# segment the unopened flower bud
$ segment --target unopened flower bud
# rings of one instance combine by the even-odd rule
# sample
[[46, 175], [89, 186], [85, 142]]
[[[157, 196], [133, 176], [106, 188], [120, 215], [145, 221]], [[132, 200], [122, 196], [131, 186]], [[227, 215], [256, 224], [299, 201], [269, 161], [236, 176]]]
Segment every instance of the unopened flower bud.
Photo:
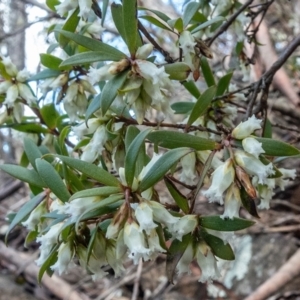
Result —
[[253, 199], [257, 197], [255, 188], [254, 188], [252, 184], [249, 176], [242, 167], [238, 166], [235, 167], [236, 175], [239, 181], [245, 189], [248, 195]]
[[139, 59], [145, 59], [150, 55], [153, 50], [153, 45], [149, 43], [144, 45], [140, 47], [139, 47], [136, 53], [136, 58]]

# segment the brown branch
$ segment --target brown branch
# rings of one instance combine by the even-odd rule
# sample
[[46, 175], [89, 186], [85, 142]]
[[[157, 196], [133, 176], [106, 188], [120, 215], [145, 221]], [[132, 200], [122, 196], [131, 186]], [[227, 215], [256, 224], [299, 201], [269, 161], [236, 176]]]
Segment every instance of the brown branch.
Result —
[[0, 194], [0, 201], [4, 200], [5, 199], [9, 196], [16, 192], [18, 190], [22, 187], [24, 186], [24, 182], [20, 181], [13, 181], [11, 184], [7, 185], [6, 185], [1, 189]]
[[277, 272], [260, 286], [253, 294], [249, 296], [244, 300], [264, 300], [277, 291], [300, 274], [300, 250], [298, 250]]
[[239, 15], [255, 0], [249, 0], [244, 4], [228, 19], [217, 31], [214, 35], [207, 43], [207, 44], [209, 48], [218, 36], [219, 36], [226, 31]]

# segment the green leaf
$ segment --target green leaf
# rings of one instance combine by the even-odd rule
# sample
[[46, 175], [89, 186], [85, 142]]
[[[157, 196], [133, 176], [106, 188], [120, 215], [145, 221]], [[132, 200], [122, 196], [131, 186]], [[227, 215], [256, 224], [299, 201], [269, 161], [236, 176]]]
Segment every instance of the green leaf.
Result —
[[126, 154], [125, 159], [125, 176], [127, 184], [131, 187], [135, 175], [135, 171], [136, 163], [141, 148], [143, 144], [144, 146], [144, 141], [148, 134], [154, 129], [150, 128], [149, 128], [139, 133], [131, 143]]
[[30, 162], [34, 169], [36, 169], [35, 159], [43, 157], [42, 156], [42, 154], [39, 148], [32, 139], [25, 137], [23, 143], [24, 141], [24, 150]]
[[117, 178], [103, 169], [93, 164], [83, 161], [79, 159], [72, 158], [65, 156], [57, 155], [57, 157], [69, 166], [77, 170], [91, 178], [92, 178], [103, 184], [107, 186], [120, 186], [120, 183]]
[[174, 110], [174, 114], [188, 114], [193, 108], [195, 104], [196, 103], [190, 102], [176, 102], [171, 105], [172, 110]]
[[[79, 9], [78, 7], [70, 16], [66, 22], [64, 24], [61, 31], [69, 32], [72, 33], [75, 31], [80, 20], [80, 19], [79, 15], [78, 17]], [[66, 47], [69, 42], [70, 38], [60, 32], [61, 33], [58, 38], [58, 41], [61, 47], [66, 50]], [[68, 53], [69, 55], [71, 54], [69, 53]]]
[[106, 115], [105, 114], [118, 94], [118, 90], [122, 87], [127, 77], [128, 71], [124, 71], [124, 72], [117, 74], [116, 76], [106, 83], [101, 94], [101, 101], [100, 99], [102, 115]]
[[139, 10], [146, 11], [144, 10], [149, 11], [153, 13], [158, 17], [164, 21], [167, 22], [171, 19], [168, 16], [161, 12], [160, 11], [147, 8], [143, 7], [138, 7]]
[[176, 267], [178, 263], [185, 251], [192, 239], [191, 235], [187, 235], [183, 236], [182, 241], [177, 240], [177, 239], [173, 240], [173, 241], [168, 251], [166, 263], [166, 274], [169, 281], [169, 282], [173, 283], [173, 279], [175, 274], [176, 268]]
[[171, 20], [170, 20], [166, 23], [171, 27], [175, 29], [180, 33], [184, 30], [183, 22], [182, 18], [178, 17], [178, 18]]
[[256, 223], [254, 222], [249, 220], [237, 218], [229, 219], [223, 219], [219, 216], [207, 216], [205, 217], [200, 217], [200, 226], [205, 227], [203, 228], [211, 229], [219, 231], [235, 231], [244, 229], [249, 227]]
[[181, 81], [186, 79], [189, 75], [191, 73], [191, 69], [190, 68], [186, 63], [182, 62], [176, 62], [174, 63], [165, 65], [165, 72], [170, 75], [169, 78], [173, 80], [177, 80]]
[[201, 67], [203, 75], [208, 87], [215, 85], [216, 85], [215, 82], [214, 76], [212, 71], [206, 58], [206, 57], [203, 56], [201, 59]]
[[22, 181], [41, 188], [45, 187], [45, 184], [35, 170], [30, 170], [26, 168], [17, 165], [9, 164], [3, 164], [5, 165], [0, 165], [0, 169], [12, 176]]
[[175, 149], [179, 147], [189, 147], [194, 149], [198, 151], [203, 150], [211, 150], [216, 149], [217, 143], [212, 140], [184, 133], [172, 131], [163, 130], [159, 130], [151, 133], [148, 135], [148, 139], [152, 142], [162, 147], [171, 149]]
[[205, 113], [211, 104], [212, 100], [214, 97], [216, 91], [216, 87], [214, 86], [210, 86], [197, 100], [193, 108], [187, 123], [187, 125], [191, 125], [192, 124], [200, 117], [205, 114]]
[[28, 201], [20, 208], [10, 224], [5, 236], [5, 243], [7, 243], [7, 238], [9, 234], [16, 226], [17, 225], [25, 219], [33, 210], [35, 208], [41, 203], [46, 196], [45, 192], [43, 192], [39, 194], [32, 198]]
[[44, 105], [41, 107], [40, 112], [45, 123], [49, 129], [55, 129], [57, 120], [59, 117], [60, 116], [56, 109], [54, 104], [52, 103]]
[[109, 2], [109, 0], [103, 0], [102, 3], [103, 1], [102, 8], [102, 13], [101, 26], [103, 26], [106, 16], [108, 6]]
[[290, 156], [299, 155], [300, 153], [299, 149], [298, 149], [291, 145], [287, 143], [269, 138], [262, 138], [254, 136], [252, 137], [256, 138], [261, 144], [262, 142], [262, 147], [265, 152], [265, 155], [274, 156]]
[[60, 65], [62, 63], [62, 59], [59, 58], [50, 54], [41, 53], [40, 56], [40, 60], [42, 65], [50, 69], [55, 70], [61, 70]]
[[122, 192], [122, 191], [121, 187], [116, 187], [106, 186], [104, 187], [103, 187], [88, 189], [80, 191], [72, 195], [72, 196], [70, 199], [70, 201], [74, 199], [87, 197], [102, 196], [100, 197], [108, 196]]
[[60, 71], [56, 70], [46, 69], [29, 78], [28, 81], [33, 81], [42, 80], [44, 79], [58, 77], [61, 73]]
[[101, 98], [101, 94], [97, 94], [99, 95], [95, 96], [89, 104], [89, 105], [86, 111], [85, 118], [86, 121], [90, 118], [92, 114], [101, 108], [101, 104], [100, 100]]
[[12, 128], [16, 130], [21, 132], [32, 133], [37, 133], [35, 134], [44, 133], [49, 133], [49, 130], [38, 124], [29, 122], [27, 123], [17, 123], [0, 125], [0, 128]]
[[207, 233], [203, 235], [205, 241], [212, 250], [213, 254], [218, 257], [225, 260], [233, 260], [235, 259], [235, 255], [229, 243], [225, 244], [223, 240], [213, 235]]
[[145, 176], [140, 183], [139, 188], [140, 191], [142, 192], [153, 186], [156, 183], [163, 178], [163, 177], [176, 162], [184, 156], [191, 152], [191, 149], [187, 148], [177, 148], [171, 150], [167, 152], [161, 157], [160, 157], [148, 172]]
[[124, 0], [122, 1], [123, 7], [123, 17], [124, 27], [126, 39], [126, 43], [128, 47], [129, 51], [132, 56], [134, 55], [137, 49], [138, 31], [137, 9], [137, 1], [135, 0]]
[[189, 2], [186, 7], [183, 14], [183, 21], [184, 27], [186, 27], [192, 19], [196, 12], [199, 10], [201, 3], [195, 2]]
[[140, 16], [138, 17], [146, 20], [152, 24], [156, 26], [165, 30], [167, 30], [173, 32], [171, 28], [170, 28], [154, 17], [152, 16], [146, 15], [142, 15], [144, 16]]
[[55, 7], [55, 6], [60, 4], [59, 0], [46, 0], [46, 5], [52, 10], [56, 12]]
[[117, 30], [125, 43], [126, 43], [126, 36], [124, 24], [123, 11], [123, 6], [120, 4], [116, 4], [114, 1], [111, 6], [111, 11], [113, 20], [117, 29]]
[[36, 159], [36, 166], [39, 174], [45, 183], [54, 194], [63, 202], [67, 202], [71, 196], [64, 183], [58, 173], [51, 164], [44, 160], [40, 158]]
[[263, 129], [263, 137], [266, 138], [272, 138], [272, 125], [269, 119], [267, 117], [264, 128]]
[[95, 51], [100, 54], [103, 58], [104, 56], [108, 57], [107, 60], [118, 61], [127, 57], [124, 53], [111, 46], [107, 44], [91, 38], [83, 36], [83, 35], [70, 32], [62, 30], [55, 30], [58, 32], [62, 35], [68, 38], [78, 44], [90, 50]]
[[42, 278], [45, 272], [47, 271], [47, 273], [52, 274], [53, 272], [50, 267], [56, 262], [58, 254], [57, 249], [58, 251], [59, 245], [60, 244], [56, 244], [52, 249], [50, 253], [45, 261], [42, 265], [39, 271], [38, 276], [38, 283], [40, 284], [42, 280]]
[[197, 100], [201, 95], [201, 94], [194, 81], [187, 81], [183, 83], [183, 86], [189, 91], [191, 95], [195, 97]]
[[204, 29], [213, 24], [218, 22], [226, 20], [225, 19], [225, 18], [221, 16], [218, 16], [208, 21], [203, 23], [192, 30], [191, 33], [193, 34], [199, 31]]
[[61, 66], [70, 66], [87, 64], [92, 63], [98, 61], [105, 61], [110, 60], [115, 61], [119, 61], [119, 60], [118, 56], [114, 56], [112, 53], [106, 54], [108, 53], [103, 53], [103, 51], [90, 51], [82, 53], [76, 54], [62, 62]]
[[185, 196], [181, 194], [181, 193], [176, 187], [172, 181], [167, 177], [164, 177], [164, 180], [167, 187], [174, 200], [180, 209], [185, 213], [189, 213], [189, 208], [188, 201]]
[[233, 74], [234, 73], [230, 72], [222, 77], [219, 81], [217, 86], [216, 95], [214, 96], [219, 96], [223, 95], [228, 88]]

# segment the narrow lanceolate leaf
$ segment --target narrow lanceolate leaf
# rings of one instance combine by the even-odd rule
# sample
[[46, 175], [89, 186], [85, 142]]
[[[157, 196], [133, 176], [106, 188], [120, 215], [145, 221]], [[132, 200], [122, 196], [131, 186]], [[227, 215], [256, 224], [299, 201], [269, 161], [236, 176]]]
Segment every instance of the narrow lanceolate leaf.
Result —
[[100, 53], [104, 56], [105, 54], [108, 58], [110, 54], [110, 56], [114, 59], [106, 59], [109, 60], [118, 61], [124, 58], [126, 58], [126, 55], [122, 52], [111, 46], [107, 44], [94, 39], [70, 32], [62, 30], [55, 30], [58, 32], [62, 35], [68, 38], [78, 44], [92, 51], [96, 51]]
[[138, 17], [146, 20], [152, 24], [160, 28], [173, 32], [171, 28], [170, 28], [164, 24], [159, 20], [156, 18], [152, 16], [147, 15], [143, 15], [143, 16]]
[[17, 165], [7, 164], [3, 164], [5, 165], [0, 165], [0, 169], [1, 169], [5, 172], [18, 179], [31, 185], [36, 186], [41, 188], [45, 187], [45, 184], [41, 178], [35, 170], [30, 170], [26, 168]]
[[62, 62], [60, 66], [62, 67], [64, 66], [88, 64], [91, 63], [98, 61], [119, 61], [119, 55], [114, 55], [114, 53], [105, 53], [102, 51], [90, 51], [82, 53], [81, 53], [74, 55]]
[[211, 229], [219, 231], [235, 231], [244, 229], [249, 227], [256, 223], [254, 222], [249, 220], [237, 218], [229, 219], [223, 219], [219, 216], [207, 216], [205, 217], [200, 217], [200, 226], [205, 227], [203, 228]]
[[169, 17], [163, 13], [157, 10], [155, 10], [147, 8], [142, 7], [138, 7], [139, 10], [148, 11], [149, 11], [153, 13], [158, 17], [164, 21], [167, 22], [170, 20], [170, 17]]
[[40, 60], [42, 65], [48, 68], [50, 68], [54, 70], [60, 70], [60, 64], [62, 63], [62, 59], [59, 58], [50, 54], [41, 53], [40, 56]]
[[202, 57], [201, 60], [201, 69], [205, 80], [208, 87], [212, 86], [216, 84], [215, 81], [213, 73], [206, 58], [207, 57]]
[[126, 154], [125, 159], [125, 176], [128, 186], [131, 186], [134, 178], [135, 172], [136, 162], [141, 148], [143, 144], [144, 146], [144, 141], [147, 136], [152, 130], [153, 129], [149, 128], [139, 133], [131, 143]]
[[225, 18], [221, 16], [218, 16], [210, 20], [205, 22], [193, 29], [191, 33], [192, 33], [192, 34], [204, 29], [209, 26], [215, 23], [225, 20]]
[[89, 105], [86, 111], [85, 118], [86, 122], [91, 116], [91, 115], [99, 109], [100, 109], [101, 105], [100, 101], [101, 97], [101, 94], [99, 94], [95, 97], [93, 97], [93, 98], [89, 104]]
[[190, 102], [176, 102], [171, 105], [171, 107], [174, 112], [174, 114], [188, 114], [193, 108], [195, 104], [196, 103]]
[[121, 187], [114, 187], [106, 186], [104, 187], [103, 187], [88, 189], [80, 191], [72, 195], [72, 196], [70, 199], [70, 201], [74, 199], [88, 197], [101, 196], [99, 197], [109, 196], [113, 194], [114, 194], [122, 192], [122, 191]]
[[272, 139], [270, 138], [265, 138], [255, 137], [258, 141], [262, 143], [262, 147], [265, 151], [265, 155], [276, 156], [291, 156], [298, 155], [300, 154], [300, 150], [291, 145], [281, 141]]
[[194, 123], [200, 116], [204, 115], [208, 108], [211, 104], [211, 102], [214, 97], [216, 91], [216, 87], [214, 86], [210, 86], [197, 100], [193, 108], [187, 123], [187, 125], [190, 125]]
[[183, 21], [184, 27], [186, 27], [192, 19], [193, 17], [200, 7], [201, 3], [195, 2], [190, 2], [186, 7], [183, 14]]
[[178, 206], [184, 213], [188, 213], [189, 212], [189, 208], [188, 201], [180, 192], [176, 187], [172, 181], [167, 177], [164, 177], [164, 180], [167, 187], [174, 200]]
[[116, 178], [111, 174], [103, 169], [93, 164], [89, 163], [86, 162], [79, 159], [72, 158], [65, 156], [57, 155], [57, 157], [69, 166], [77, 170], [91, 178], [92, 178], [105, 185], [110, 186], [120, 186], [120, 183], [117, 178]]
[[194, 81], [187, 81], [183, 83], [183, 86], [189, 91], [191, 95], [198, 99], [201, 95], [201, 94]]
[[57, 77], [62, 73], [58, 70], [56, 70], [46, 69], [36, 74], [28, 79], [28, 81], [34, 81], [41, 80], [53, 77]]
[[204, 235], [204, 239], [205, 241], [211, 249], [214, 255], [222, 259], [227, 260], [233, 260], [235, 259], [235, 255], [229, 243], [225, 244], [223, 240], [213, 235], [205, 233]]
[[37, 159], [36, 162], [36, 166], [39, 174], [45, 183], [54, 194], [63, 202], [67, 202], [71, 196], [64, 183], [58, 173], [51, 164], [46, 161], [42, 159]]
[[148, 134], [148, 139], [159, 146], [166, 148], [173, 149], [180, 147], [189, 147], [194, 149], [198, 151], [203, 150], [211, 150], [216, 149], [217, 143], [211, 140], [196, 136], [185, 133], [171, 131], [163, 130], [159, 130]]
[[10, 232], [14, 229], [16, 225], [23, 221], [33, 210], [33, 209], [37, 207], [45, 197], [46, 196], [45, 192], [43, 192], [39, 194], [32, 198], [21, 207], [15, 216], [10, 224], [8, 229], [6, 233], [5, 239], [5, 243], [7, 243], [7, 238]]
[[169, 249], [168, 248], [168, 253], [166, 263], [166, 272], [169, 282], [173, 283], [173, 279], [176, 272], [176, 267], [181, 258], [192, 239], [191, 234], [183, 236], [182, 241], [177, 240], [177, 239], [173, 240], [173, 241]]
[[124, 0], [122, 1], [123, 5], [123, 17], [124, 27], [126, 39], [126, 43], [128, 47], [129, 51], [131, 55], [135, 54], [136, 50], [137, 50], [138, 38], [138, 30], [137, 9], [137, 1], [135, 0]]
[[214, 96], [219, 96], [223, 95], [228, 88], [233, 74], [234, 73], [230, 72], [222, 77], [219, 81], [217, 86], [216, 95]]
[[126, 44], [126, 35], [124, 25], [123, 6], [120, 4], [116, 4], [114, 1], [111, 6], [111, 11], [113, 20], [117, 29], [117, 30], [124, 41]]
[[[80, 19], [79, 15], [78, 17], [79, 9], [78, 7], [70, 16], [66, 22], [64, 24], [62, 28], [63, 31], [69, 32], [71, 33], [75, 31]], [[65, 35], [60, 34], [58, 40], [59, 43], [62, 48], [66, 48], [67, 44], [69, 43], [70, 39]]]
[[140, 184], [139, 189], [141, 192], [151, 187], [156, 183], [163, 178], [163, 177], [176, 162], [184, 156], [191, 152], [191, 149], [187, 148], [176, 148], [178, 149], [173, 149], [164, 154], [162, 157], [160, 157], [148, 172], [142, 180]]
[[24, 150], [26, 154], [29, 161], [33, 167], [35, 170], [36, 168], [35, 160], [42, 157], [42, 154], [40, 150], [37, 145], [36, 145], [32, 139], [25, 137], [23, 142], [24, 144]]
[[101, 94], [101, 99], [100, 101], [101, 105], [102, 115], [106, 115], [105, 114], [109, 108], [116, 97], [119, 89], [122, 87], [127, 77], [128, 71], [125, 71], [117, 75], [112, 79], [106, 83]]

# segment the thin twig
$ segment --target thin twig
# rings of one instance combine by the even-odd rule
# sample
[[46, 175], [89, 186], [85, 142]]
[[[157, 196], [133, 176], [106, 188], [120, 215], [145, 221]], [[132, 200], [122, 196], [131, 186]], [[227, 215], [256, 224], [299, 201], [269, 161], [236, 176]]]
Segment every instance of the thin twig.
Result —
[[133, 293], [132, 294], [131, 300], [136, 300], [138, 299], [138, 295], [140, 282], [141, 277], [143, 268], [143, 260], [141, 259], [140, 258], [136, 274], [136, 277], [134, 281]]

